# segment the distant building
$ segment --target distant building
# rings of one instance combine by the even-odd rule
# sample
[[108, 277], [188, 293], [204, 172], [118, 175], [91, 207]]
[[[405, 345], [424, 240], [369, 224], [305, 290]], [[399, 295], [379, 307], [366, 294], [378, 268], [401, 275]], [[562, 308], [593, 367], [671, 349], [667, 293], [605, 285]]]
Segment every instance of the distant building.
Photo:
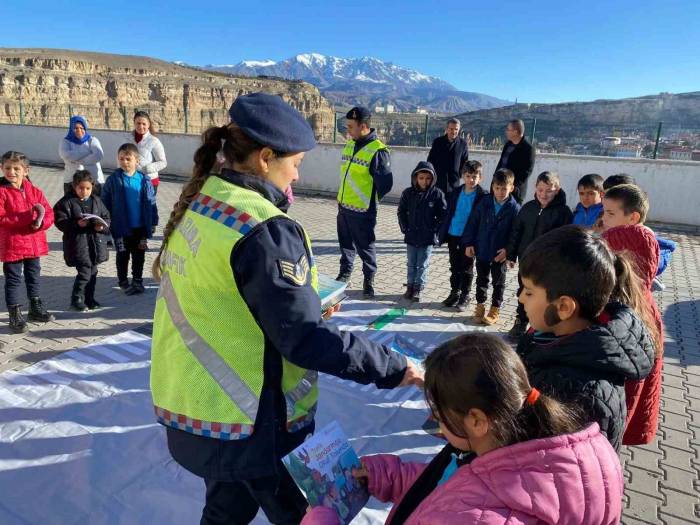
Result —
[[700, 161], [700, 150], [694, 150], [692, 154], [692, 160], [695, 161]]
[[382, 106], [375, 106], [374, 111], [374, 113], [384, 113], [386, 112], [384, 107]]
[[669, 154], [669, 158], [673, 160], [686, 160], [688, 161], [693, 160], [693, 156], [694, 152], [690, 148], [680, 147], [675, 147], [670, 149]]
[[428, 111], [425, 109], [417, 107], [415, 111], [418, 114], [428, 114]]
[[395, 112], [395, 108], [394, 105], [388, 104], [387, 104], [385, 108], [386, 113], [393, 113]]

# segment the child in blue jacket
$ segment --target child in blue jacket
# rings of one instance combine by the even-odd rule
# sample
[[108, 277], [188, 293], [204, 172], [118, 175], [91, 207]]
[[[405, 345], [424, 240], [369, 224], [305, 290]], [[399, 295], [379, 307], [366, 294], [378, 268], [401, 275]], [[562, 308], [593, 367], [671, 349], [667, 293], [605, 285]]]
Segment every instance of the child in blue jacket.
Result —
[[597, 174], [586, 174], [578, 181], [577, 188], [580, 201], [577, 205], [574, 211], [573, 224], [588, 228], [593, 228], [597, 221], [603, 210], [602, 197], [604, 193], [603, 184], [603, 178]]
[[438, 233], [445, 217], [447, 206], [443, 192], [435, 186], [437, 178], [432, 164], [421, 160], [411, 174], [411, 186], [403, 191], [397, 213], [400, 228], [404, 236], [404, 241], [407, 245], [407, 289], [403, 297], [414, 302], [420, 302], [420, 292], [424, 289], [427, 279], [429, 262], [433, 247], [438, 244]]
[[[128, 295], [142, 294], [145, 290], [143, 283], [143, 270], [147, 245], [147, 239], [151, 237], [158, 222], [155, 193], [149, 177], [137, 171], [139, 156], [138, 150], [134, 144], [127, 143], [119, 147], [118, 154], [119, 168], [107, 179], [102, 190], [101, 198], [111, 215], [112, 221], [110, 227], [117, 253], [116, 262], [119, 286]], [[128, 267], [130, 258], [132, 262], [132, 283], [128, 279]]]
[[[516, 217], [521, 207], [512, 195], [515, 179], [513, 171], [499, 168], [493, 176], [490, 193], [481, 200], [469, 219], [462, 238], [466, 256], [476, 258], [476, 297], [477, 303], [473, 317], [476, 322], [492, 325], [498, 321], [505, 288], [506, 272], [506, 249]], [[484, 310], [489, 284], [489, 275], [493, 282], [493, 289], [491, 305], [488, 313]]]

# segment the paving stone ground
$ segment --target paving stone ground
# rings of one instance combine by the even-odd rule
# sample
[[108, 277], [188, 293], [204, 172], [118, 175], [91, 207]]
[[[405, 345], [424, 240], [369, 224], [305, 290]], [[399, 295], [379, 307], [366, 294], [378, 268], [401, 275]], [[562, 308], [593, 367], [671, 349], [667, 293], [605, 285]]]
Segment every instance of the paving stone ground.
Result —
[[[657, 295], [666, 327], [661, 423], [656, 441], [649, 446], [624, 448], [623, 455], [626, 482], [624, 524], [700, 524], [700, 234], [697, 229], [652, 225], [658, 231], [678, 242], [679, 247], [663, 277], [666, 289]], [[75, 271], [65, 266], [62, 256], [60, 233], [53, 227], [48, 233], [51, 253], [42, 259], [42, 288], [46, 305], [56, 314], [56, 321], [43, 325], [31, 323], [29, 333], [18, 335], [10, 334], [7, 328], [7, 312], [0, 313], [0, 371], [21, 368], [69, 349], [130, 329], [147, 329], [151, 321], [157, 286], [150, 277], [146, 279], [147, 291], [143, 296], [127, 297], [117, 287], [114, 253], [110, 252], [110, 260], [100, 266], [96, 298], [105, 306], [101, 311], [83, 314], [67, 310]], [[376, 235], [379, 266], [376, 282], [378, 301], [394, 304], [398, 301], [405, 281], [405, 248], [397, 225], [395, 205], [380, 205]], [[336, 207], [333, 200], [319, 197], [298, 196], [291, 213], [304, 225], [312, 238], [315, 256], [321, 271], [333, 275], [337, 272], [339, 255], [335, 225]], [[447, 250], [442, 248], [435, 250], [431, 263], [429, 283], [422, 303], [414, 307], [415, 314], [428, 317], [449, 317], [470, 324], [465, 315], [441, 309], [439, 302], [449, 294]], [[62, 169], [34, 166], [31, 179], [44, 190], [51, 203], [57, 202], [62, 190]], [[516, 304], [516, 271], [510, 271], [501, 321], [493, 330], [506, 332], [513, 322]], [[161, 182], [158, 197], [162, 225], [179, 194], [180, 184], [176, 182]], [[160, 230], [149, 248], [145, 265], [149, 268], [161, 241]], [[357, 286], [362, 283], [359, 263], [353, 276]], [[358, 290], [350, 293], [359, 297]]]

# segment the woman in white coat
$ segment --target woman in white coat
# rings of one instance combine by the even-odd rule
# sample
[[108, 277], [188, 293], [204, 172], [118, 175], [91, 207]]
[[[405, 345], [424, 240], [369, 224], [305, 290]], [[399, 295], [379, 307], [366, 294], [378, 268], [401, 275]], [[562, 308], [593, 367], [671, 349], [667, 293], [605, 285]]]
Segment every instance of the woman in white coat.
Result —
[[144, 111], [137, 111], [134, 116], [134, 124], [133, 141], [138, 148], [140, 157], [139, 161], [138, 170], [150, 178], [156, 194], [159, 182], [159, 172], [166, 168], [167, 161], [162, 143], [153, 133], [152, 125], [150, 117], [148, 113]]
[[65, 164], [63, 181], [64, 193], [68, 195], [72, 190], [72, 182], [74, 173], [78, 170], [84, 169], [89, 171], [96, 182], [93, 188], [93, 193], [99, 196], [101, 187], [105, 180], [100, 163], [103, 157], [103, 151], [99, 140], [89, 134], [85, 118], [81, 116], [72, 116], [70, 120], [68, 133], [62, 141], [59, 147], [59, 154]]

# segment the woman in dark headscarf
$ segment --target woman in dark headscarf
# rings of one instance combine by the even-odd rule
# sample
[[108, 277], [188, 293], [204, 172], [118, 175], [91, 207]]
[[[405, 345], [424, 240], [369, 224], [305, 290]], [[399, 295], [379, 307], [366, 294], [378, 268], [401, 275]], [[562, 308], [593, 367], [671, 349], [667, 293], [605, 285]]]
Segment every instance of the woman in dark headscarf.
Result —
[[70, 120], [68, 133], [62, 141], [59, 147], [59, 154], [65, 163], [64, 180], [64, 194], [72, 192], [72, 184], [73, 174], [78, 170], [84, 169], [89, 171], [96, 182], [93, 189], [93, 193], [99, 195], [101, 187], [105, 180], [100, 163], [103, 157], [103, 151], [99, 140], [89, 134], [86, 119], [81, 116], [73, 116]]

